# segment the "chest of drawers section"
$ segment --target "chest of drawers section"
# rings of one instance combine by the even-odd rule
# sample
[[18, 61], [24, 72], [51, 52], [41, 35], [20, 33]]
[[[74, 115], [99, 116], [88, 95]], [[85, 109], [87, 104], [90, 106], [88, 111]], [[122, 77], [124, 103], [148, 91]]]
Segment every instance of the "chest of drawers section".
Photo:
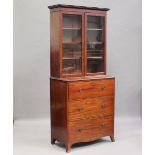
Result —
[[102, 79], [96, 79], [71, 81], [67, 80], [68, 81], [62, 80], [51, 80], [51, 132], [52, 144], [56, 140], [58, 140], [65, 143], [67, 152], [69, 152], [72, 144], [80, 142], [86, 142], [95, 140], [105, 136], [110, 136], [111, 140], [114, 141], [114, 110], [115, 78], [104, 78]]

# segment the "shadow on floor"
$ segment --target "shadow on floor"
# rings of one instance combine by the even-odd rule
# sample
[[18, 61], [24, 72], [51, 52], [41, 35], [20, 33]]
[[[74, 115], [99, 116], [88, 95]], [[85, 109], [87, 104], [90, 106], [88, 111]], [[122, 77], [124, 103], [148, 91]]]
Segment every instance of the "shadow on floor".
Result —
[[[107, 142], [112, 142], [110, 140], [104, 139], [99, 139], [94, 141], [88, 142], [82, 142], [74, 144], [73, 144], [71, 148], [75, 149], [74, 148], [84, 147], [96, 144]], [[55, 145], [56, 145], [62, 148], [63, 149], [65, 149], [65, 145], [64, 144], [57, 141], [56, 141]]]

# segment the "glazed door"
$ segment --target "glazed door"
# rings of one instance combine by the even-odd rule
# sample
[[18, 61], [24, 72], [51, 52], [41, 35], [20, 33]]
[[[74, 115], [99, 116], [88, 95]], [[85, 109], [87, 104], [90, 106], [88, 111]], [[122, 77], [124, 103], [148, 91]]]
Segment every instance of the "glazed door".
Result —
[[106, 50], [105, 45], [105, 16], [98, 14], [92, 14], [86, 13], [85, 18], [85, 55], [86, 55], [85, 60], [86, 61], [85, 68], [85, 73], [86, 75], [101, 74], [105, 74], [106, 70], [105, 72], [106, 67], [105, 66], [106, 62], [105, 55]]
[[61, 41], [62, 43], [61, 54], [62, 59], [61, 68], [62, 77], [73, 76], [82, 76], [82, 74], [84, 74], [83, 62], [84, 60], [83, 56], [84, 50], [84, 31], [83, 26], [82, 26], [84, 22], [84, 18], [83, 14], [77, 13], [77, 14], [69, 12], [65, 13], [62, 13], [62, 37], [59, 37], [63, 39]]

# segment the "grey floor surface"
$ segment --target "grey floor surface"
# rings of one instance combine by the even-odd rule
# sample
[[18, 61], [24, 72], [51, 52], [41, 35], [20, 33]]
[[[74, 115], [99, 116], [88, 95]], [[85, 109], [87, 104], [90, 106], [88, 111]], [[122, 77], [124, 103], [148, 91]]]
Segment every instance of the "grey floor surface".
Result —
[[[141, 134], [141, 119], [137, 118], [116, 118], [115, 123], [115, 142], [113, 143], [111, 142], [109, 137], [105, 137], [99, 140], [92, 142], [73, 145], [73, 146], [70, 153], [68, 154], [75, 155], [129, 155], [141, 155], [142, 153], [142, 147], [141, 143], [142, 139]], [[33, 119], [29, 120], [15, 120], [14, 127], [14, 155], [59, 155], [66, 154], [64, 145], [60, 143], [56, 142], [56, 145], [51, 146], [50, 141], [50, 126], [49, 122], [51, 122], [47, 119]]]

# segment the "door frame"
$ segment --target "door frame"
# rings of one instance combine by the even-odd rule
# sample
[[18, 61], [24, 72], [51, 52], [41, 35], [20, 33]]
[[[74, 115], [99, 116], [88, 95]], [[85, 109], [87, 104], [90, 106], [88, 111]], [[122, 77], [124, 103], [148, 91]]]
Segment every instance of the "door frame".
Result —
[[81, 74], [71, 74], [67, 76], [64, 77], [68, 77], [81, 76], [81, 75], [84, 76], [85, 70], [85, 66], [84, 68], [85, 64], [85, 59], [84, 55], [85, 56], [84, 52], [85, 52], [84, 46], [85, 40], [84, 41], [85, 36], [83, 35], [85, 35], [84, 24], [85, 23], [84, 18], [84, 13], [82, 12], [66, 11], [61, 11], [60, 14], [60, 37], [59, 35], [60, 41], [59, 39], [60, 43], [60, 73], [61, 77], [63, 77], [62, 70], [62, 64], [63, 66], [62, 62], [63, 64], [62, 59], [62, 54], [63, 50], [62, 46], [63, 28], [63, 22], [62, 24], [63, 18], [63, 14], [81, 15], [82, 19], [81, 26], [82, 33], [81, 38], [82, 43], [81, 41], [82, 45], [81, 50], [81, 54], [82, 58], [81, 56], [82, 61], [81, 68]]
[[[90, 13], [86, 12], [85, 15], [85, 53], [84, 51], [85, 55], [85, 68], [84, 66], [85, 70], [85, 74], [86, 76], [99, 75], [105, 75], [106, 73], [106, 29], [107, 19], [106, 12], [102, 13]], [[100, 16], [104, 17], [104, 26], [103, 33], [104, 31], [103, 36], [104, 43], [103, 41], [104, 44], [103, 47], [104, 52], [103, 50], [103, 60], [102, 64], [103, 72], [89, 73], [87, 73], [87, 16], [90, 16], [88, 15], [93, 16]]]

